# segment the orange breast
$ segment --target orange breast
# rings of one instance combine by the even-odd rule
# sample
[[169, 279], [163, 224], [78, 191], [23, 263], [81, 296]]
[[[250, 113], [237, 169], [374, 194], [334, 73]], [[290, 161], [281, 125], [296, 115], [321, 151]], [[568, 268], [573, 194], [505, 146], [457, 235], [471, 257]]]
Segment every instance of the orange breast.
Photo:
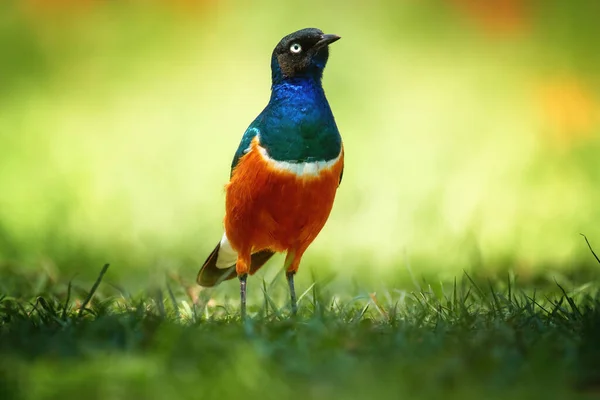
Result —
[[343, 153], [333, 165], [323, 169], [317, 174], [299, 176], [290, 171], [282, 170], [269, 161], [260, 151], [256, 137], [248, 153], [241, 158], [226, 188], [226, 206], [225, 229], [232, 247], [240, 253], [253, 252], [268, 248], [274, 251], [303, 250], [314, 240], [324, 225], [331, 211], [343, 166]]

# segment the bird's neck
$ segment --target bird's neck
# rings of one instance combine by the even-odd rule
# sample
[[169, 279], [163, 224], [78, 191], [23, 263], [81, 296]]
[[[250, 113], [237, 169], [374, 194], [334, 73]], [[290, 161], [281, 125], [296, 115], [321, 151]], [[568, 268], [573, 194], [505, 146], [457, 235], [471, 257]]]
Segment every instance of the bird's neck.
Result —
[[309, 79], [297, 77], [273, 84], [269, 103], [259, 118], [261, 126], [260, 141], [271, 157], [278, 161], [301, 162], [324, 161], [335, 159], [341, 151], [341, 139], [332, 113], [321, 84], [320, 80]]
[[309, 101], [326, 101], [324, 91], [320, 79], [315, 79], [311, 77], [304, 76], [300, 77], [289, 78], [273, 83], [271, 91], [271, 97], [270, 102], [275, 103], [284, 102], [291, 99], [305, 99]]

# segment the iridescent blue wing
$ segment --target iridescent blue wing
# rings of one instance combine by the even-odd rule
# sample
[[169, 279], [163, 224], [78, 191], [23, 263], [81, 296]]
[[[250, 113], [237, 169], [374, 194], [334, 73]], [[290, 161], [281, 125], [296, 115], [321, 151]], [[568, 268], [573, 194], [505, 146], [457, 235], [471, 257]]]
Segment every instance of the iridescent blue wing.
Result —
[[230, 177], [233, 175], [234, 170], [238, 164], [241, 157], [249, 151], [251, 143], [254, 138], [259, 133], [259, 129], [255, 127], [253, 122], [248, 128], [245, 132], [241, 140], [237, 150], [234, 156], [231, 166]]

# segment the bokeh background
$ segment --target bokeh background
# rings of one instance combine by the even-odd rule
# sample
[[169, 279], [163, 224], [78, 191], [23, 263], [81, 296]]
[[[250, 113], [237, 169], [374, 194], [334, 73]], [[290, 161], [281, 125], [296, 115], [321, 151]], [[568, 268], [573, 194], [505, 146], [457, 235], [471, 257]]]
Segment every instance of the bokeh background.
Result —
[[[585, 233], [600, 249], [600, 23], [600, 2], [551, 0], [307, 1], [291, 3], [276, 1], [162, 1], [25, 0], [0, 2], [0, 270], [32, 275], [95, 277], [102, 263], [110, 261], [112, 278], [135, 286], [168, 272], [192, 283], [199, 266], [221, 236], [224, 194], [231, 159], [244, 130], [269, 100], [271, 50], [283, 35], [304, 27], [316, 27], [343, 37], [333, 47], [323, 83], [345, 143], [347, 165], [334, 210], [325, 229], [306, 255], [300, 279], [311, 279], [311, 271], [330, 271], [351, 281], [369, 278], [402, 281], [426, 275], [448, 280], [466, 270], [499, 275], [509, 269], [523, 278], [594, 270], [594, 262], [580, 234]], [[265, 273], [275, 275], [279, 257]]]

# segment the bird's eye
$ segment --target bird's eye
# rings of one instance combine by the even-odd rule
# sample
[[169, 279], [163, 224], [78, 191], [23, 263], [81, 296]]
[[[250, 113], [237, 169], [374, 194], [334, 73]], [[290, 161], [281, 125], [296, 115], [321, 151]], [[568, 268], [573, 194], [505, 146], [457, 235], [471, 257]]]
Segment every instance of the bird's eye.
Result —
[[303, 50], [302, 49], [301, 45], [297, 43], [293, 43], [290, 47], [290, 51], [295, 54], [299, 53]]

